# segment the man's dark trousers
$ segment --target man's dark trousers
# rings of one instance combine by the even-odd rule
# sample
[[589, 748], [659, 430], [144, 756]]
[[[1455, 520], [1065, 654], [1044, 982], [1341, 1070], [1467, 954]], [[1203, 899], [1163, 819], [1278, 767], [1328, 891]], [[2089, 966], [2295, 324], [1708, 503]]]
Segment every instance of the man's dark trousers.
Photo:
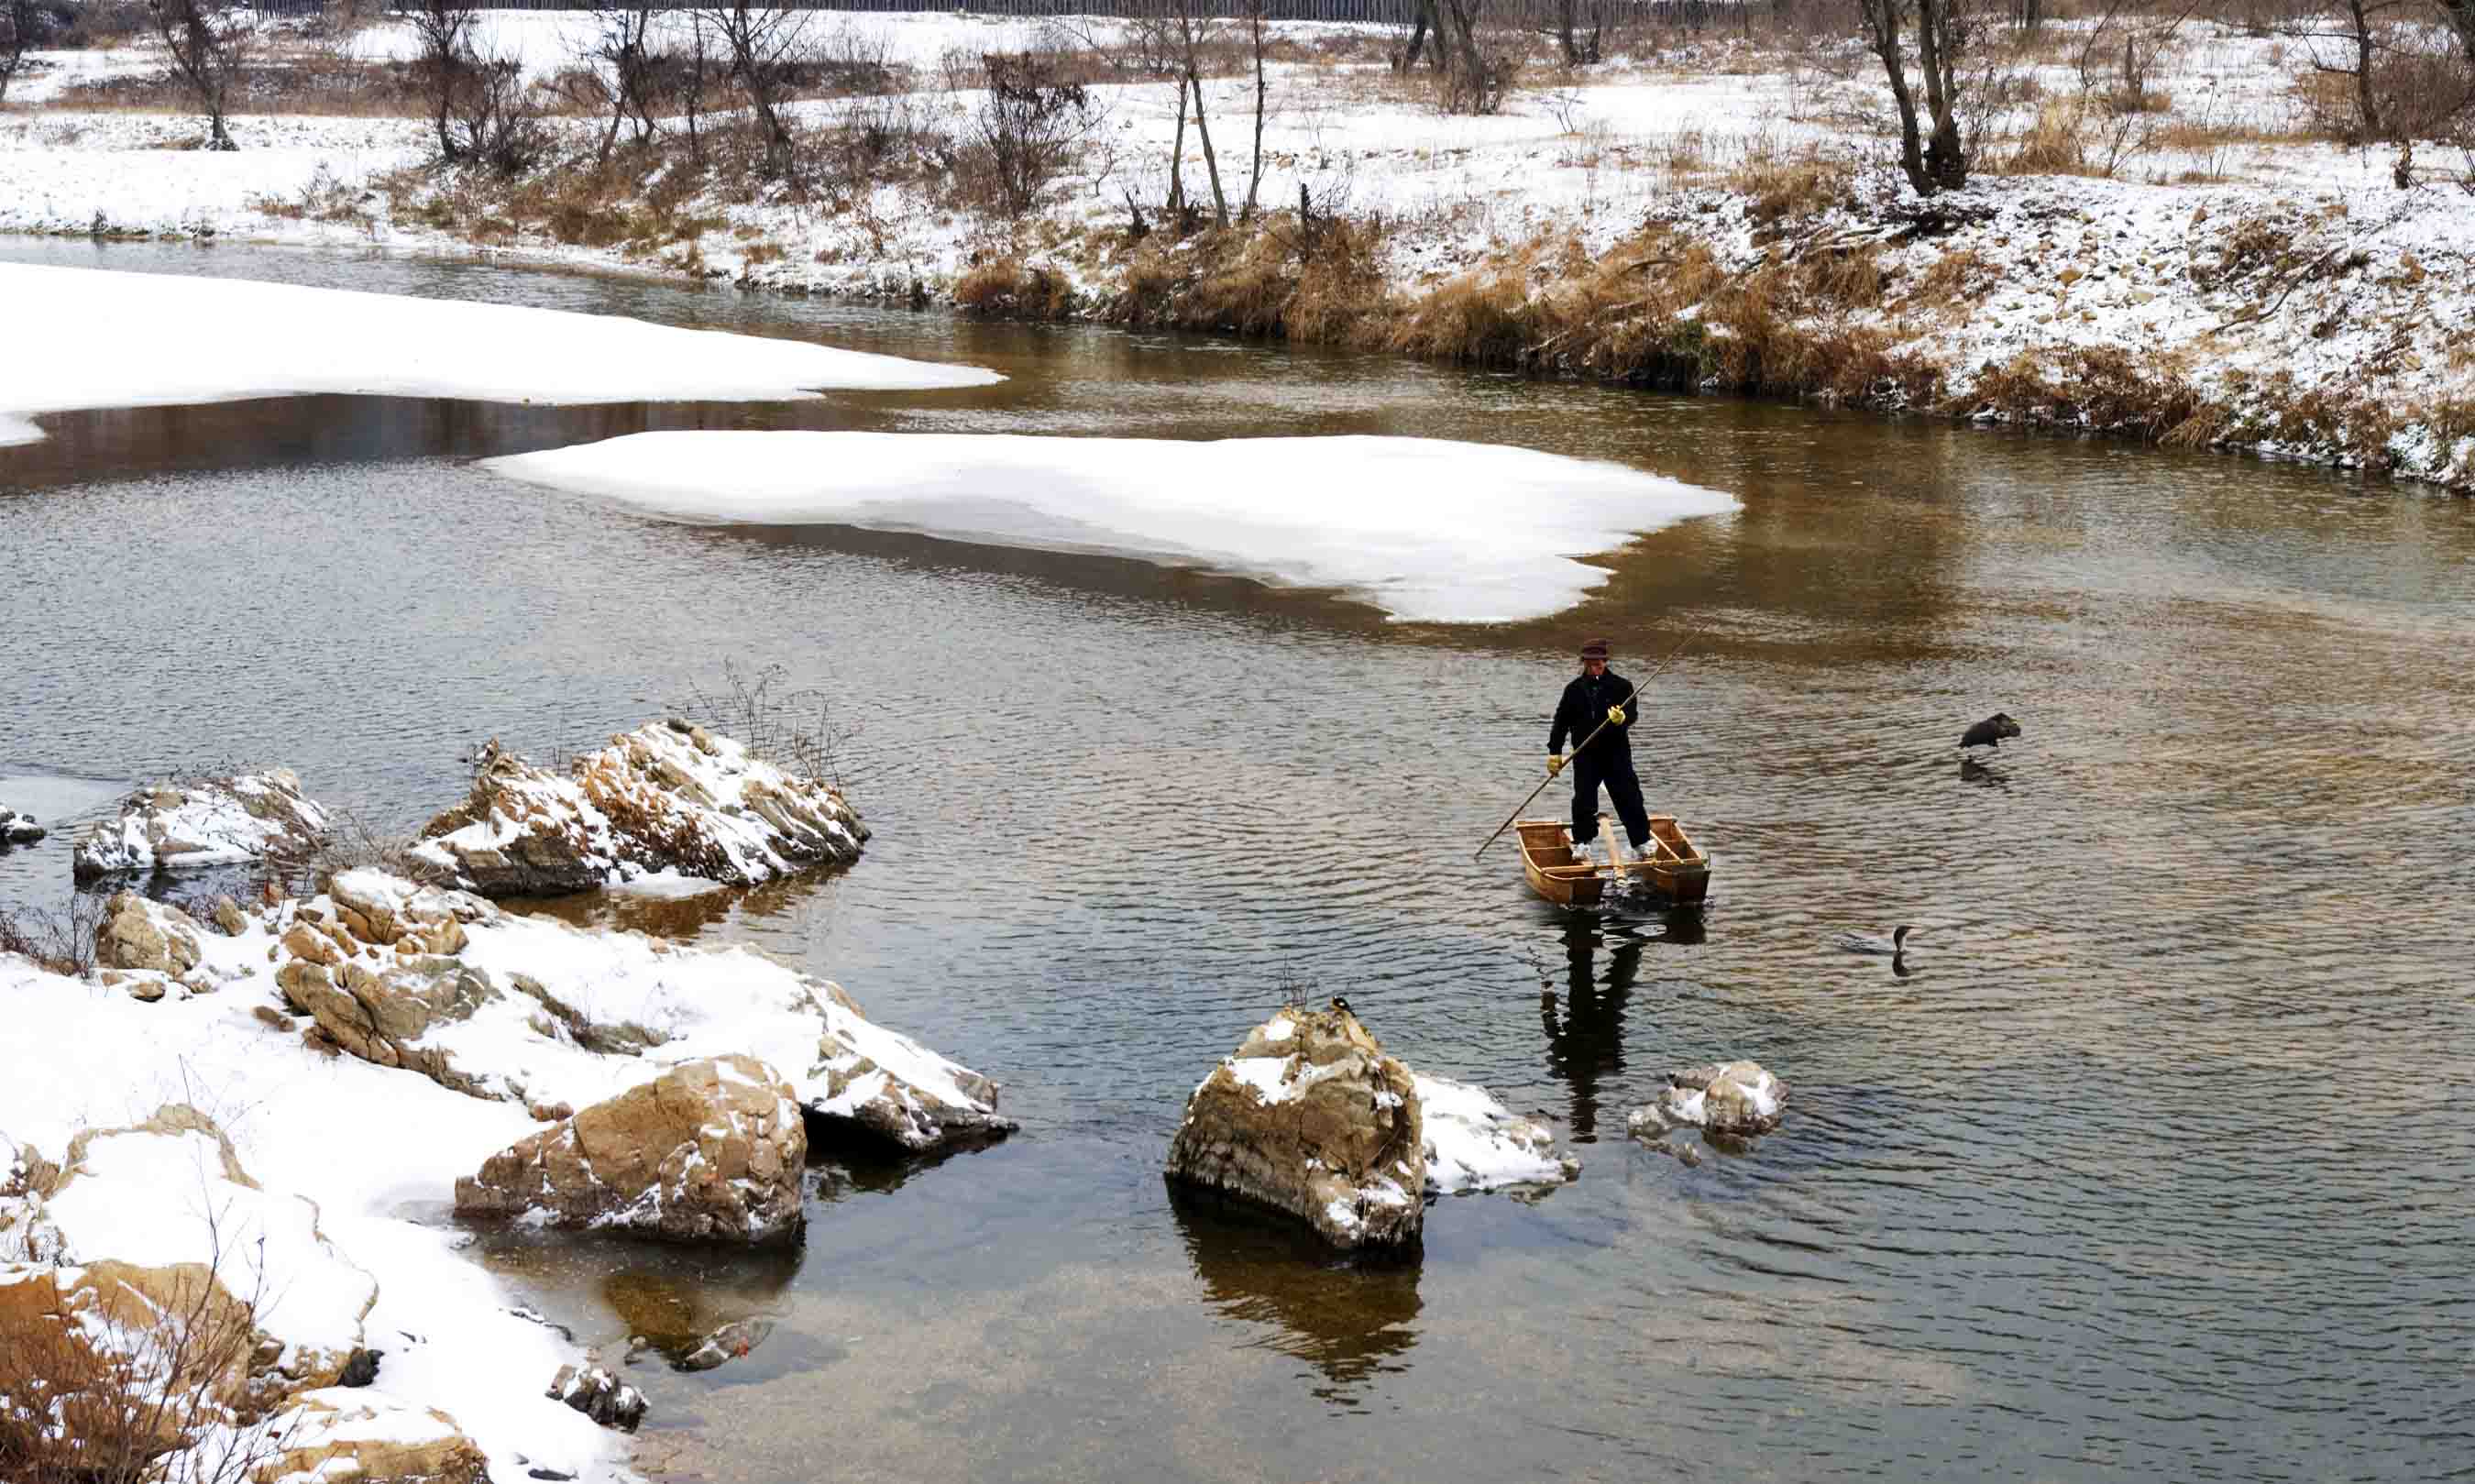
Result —
[[1597, 832], [1598, 797], [1604, 784], [1617, 815], [1636, 850], [1650, 839], [1650, 830], [1641, 792], [1629, 748], [1595, 746], [1578, 753], [1569, 766], [1574, 773], [1573, 836], [1577, 846], [1592, 839]]

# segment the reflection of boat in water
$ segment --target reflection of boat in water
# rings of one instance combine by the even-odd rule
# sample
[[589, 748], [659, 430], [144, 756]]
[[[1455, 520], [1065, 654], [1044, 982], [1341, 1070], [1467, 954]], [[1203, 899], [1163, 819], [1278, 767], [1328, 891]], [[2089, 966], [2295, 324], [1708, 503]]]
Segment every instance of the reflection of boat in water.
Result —
[[1601, 815], [1600, 839], [1605, 842], [1605, 860], [1577, 850], [1567, 822], [1552, 819], [1516, 820], [1526, 875], [1533, 889], [1554, 905], [1572, 907], [1595, 906], [1605, 900], [1610, 887], [1642, 886], [1676, 903], [1697, 903], [1707, 897], [1709, 855], [1695, 844], [1673, 815], [1650, 815], [1651, 838], [1639, 861], [1621, 860], [1611, 821]]
[[1418, 1261], [1395, 1255], [1340, 1255], [1287, 1219], [1207, 1190], [1168, 1181], [1170, 1207], [1207, 1301], [1228, 1319], [1267, 1326], [1275, 1332], [1267, 1347], [1313, 1365], [1331, 1385], [1314, 1388], [1326, 1399], [1346, 1396], [1376, 1374], [1406, 1369], [1401, 1360], [1419, 1339]]

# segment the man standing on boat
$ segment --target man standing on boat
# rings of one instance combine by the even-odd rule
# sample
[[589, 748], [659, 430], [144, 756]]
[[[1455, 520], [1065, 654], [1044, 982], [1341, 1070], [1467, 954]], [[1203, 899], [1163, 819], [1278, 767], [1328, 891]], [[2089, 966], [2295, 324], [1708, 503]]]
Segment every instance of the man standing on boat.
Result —
[[1570, 762], [1574, 771], [1573, 837], [1577, 849], [1587, 845], [1597, 835], [1599, 791], [1604, 784], [1637, 857], [1652, 836], [1630, 748], [1633, 685], [1607, 669], [1609, 646], [1604, 638], [1585, 642], [1580, 652], [1581, 671], [1565, 689], [1555, 715], [1550, 736], [1548, 772], [1554, 777], [1568, 765], [1562, 750], [1568, 734], [1576, 746]]

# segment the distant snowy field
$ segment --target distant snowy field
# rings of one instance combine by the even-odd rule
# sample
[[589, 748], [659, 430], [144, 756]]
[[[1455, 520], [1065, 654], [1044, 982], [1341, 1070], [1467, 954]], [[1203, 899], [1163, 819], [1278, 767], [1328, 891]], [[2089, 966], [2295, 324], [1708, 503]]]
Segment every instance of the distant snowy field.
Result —
[[[2240, 402], [2268, 383], [2421, 407], [2475, 402], [2475, 362], [2463, 344], [2475, 311], [2475, 194], [2428, 177], [2455, 159], [2437, 145], [2425, 150], [2426, 181], [2399, 190], [2393, 151], [2296, 141], [2303, 111], [2293, 44], [2193, 27], [2158, 62], [2153, 82], [2182, 119], [2225, 127], [2213, 141], [2129, 151], [2111, 180], [2073, 175], [1980, 177], [1964, 199], [1991, 218], [1943, 238], [1893, 246], [1883, 260], [1911, 280], [1948, 255], [1971, 253], [1983, 270], [1965, 315], [1880, 317], [1899, 347], [1941, 365], [1956, 388], [2014, 359], [2120, 347], [2160, 356], [2209, 398]], [[1565, 243], [1603, 255], [1657, 222], [1703, 239], [1728, 266], [1757, 264], [1772, 245], [1727, 173], [1747, 162], [1821, 155], [1860, 162], [1859, 201], [1820, 224], [1827, 231], [1878, 231], [1878, 207], [1904, 194], [1879, 126], [1887, 91], [1864, 58], [1823, 53], [1792, 65], [1715, 36], [1654, 55], [1620, 56], [1563, 85], [1534, 79], [1494, 118], [1438, 115], [1379, 63], [1276, 64], [1269, 70], [1262, 192], [1266, 204], [1294, 204], [1302, 184], [1332, 210], [1381, 220], [1388, 281], [1410, 294], [1532, 244]], [[428, 129], [417, 120], [237, 117], [238, 155], [194, 153], [198, 123], [173, 115], [66, 111], [54, 103], [66, 81], [148, 66], [136, 54], [39, 56], [61, 64], [20, 82], [0, 120], [0, 231], [169, 234], [289, 243], [463, 249], [389, 195], [383, 178], [428, 155]], [[1125, 226], [1124, 193], [1163, 200], [1178, 106], [1167, 83], [1094, 87], [1106, 115], [1085, 173], [1063, 180], [1036, 226], [1019, 231], [967, 215], [905, 186], [881, 185], [840, 203], [698, 201], [696, 214], [721, 223], [694, 240], [628, 253], [529, 236], [489, 252], [536, 261], [700, 275], [759, 286], [873, 296], [948, 292], [972, 263], [1013, 254], [1053, 271], [1078, 291], [1106, 291], [1109, 272], [1077, 247]], [[944, 89], [942, 60], [1078, 35], [1106, 38], [1115, 22], [816, 12], [817, 38], [915, 67], [920, 90], [905, 99], [918, 124], [962, 130], [981, 95]], [[2357, 266], [2306, 283], [2263, 315], [2260, 280], [2219, 289], [2205, 282], [2238, 224]], [[593, 24], [588, 12], [486, 13], [484, 42], [543, 76], [569, 64]], [[2405, 426], [2389, 450], [2407, 471], [2465, 481], [2475, 470], [2475, 441], [2451, 430], [2453, 415]], [[1240, 197], [1251, 166], [1252, 80], [1227, 77], [1206, 85], [1223, 170]], [[409, 30], [390, 23], [352, 40], [362, 57], [406, 56]], [[2028, 74], [2048, 102], [2077, 94], [2076, 68], [2041, 64]], [[1185, 174], [1189, 194], [1206, 192], [1200, 144], [1188, 129]], [[2271, 450], [2331, 457], [2329, 440], [2309, 431]], [[794, 109], [810, 124], [830, 123], [849, 105], [816, 101]], [[2035, 120], [2034, 102], [1998, 120], [2016, 131]], [[1294, 38], [1350, 29], [1284, 23]]]

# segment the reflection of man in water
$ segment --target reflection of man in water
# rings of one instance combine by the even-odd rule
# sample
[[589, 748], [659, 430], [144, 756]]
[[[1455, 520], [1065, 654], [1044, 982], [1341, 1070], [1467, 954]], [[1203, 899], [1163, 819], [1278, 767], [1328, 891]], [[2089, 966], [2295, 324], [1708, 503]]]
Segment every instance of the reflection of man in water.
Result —
[[1572, 835], [1577, 847], [1588, 844], [1597, 835], [1598, 798], [1603, 784], [1637, 856], [1650, 838], [1650, 828], [1630, 748], [1629, 738], [1633, 699], [1631, 684], [1608, 669], [1609, 645], [1605, 639], [1593, 639], [1581, 648], [1581, 673], [1566, 686], [1551, 725], [1548, 769], [1552, 777], [1568, 766], [1561, 749], [1569, 734], [1576, 747], [1569, 764], [1575, 773]]
[[1542, 995], [1542, 1021], [1548, 1041], [1550, 1071], [1572, 1087], [1571, 1129], [1578, 1143], [1593, 1140], [1601, 1078], [1622, 1073], [1624, 1014], [1644, 950], [1643, 940], [1627, 936], [1614, 944], [1604, 985], [1597, 978], [1594, 960], [1602, 939], [1596, 922], [1580, 915], [1567, 920], [1568, 990], [1559, 1026], [1555, 992]]

